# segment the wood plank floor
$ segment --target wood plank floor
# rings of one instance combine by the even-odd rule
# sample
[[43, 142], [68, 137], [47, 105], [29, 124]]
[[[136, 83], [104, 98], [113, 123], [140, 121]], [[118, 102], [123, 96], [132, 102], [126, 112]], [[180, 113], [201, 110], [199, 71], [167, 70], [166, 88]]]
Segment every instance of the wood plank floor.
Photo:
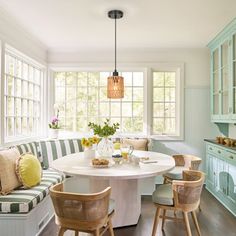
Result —
[[[236, 218], [215, 199], [208, 191], [204, 189], [202, 195], [201, 201], [201, 205], [202, 211], [197, 213], [197, 215], [202, 234], [202, 236], [236, 236]], [[150, 196], [142, 196], [142, 213], [137, 226], [126, 227], [115, 229], [115, 236], [147, 236], [151, 235], [155, 209]], [[176, 223], [175, 222], [166, 220], [165, 225], [165, 230], [162, 232], [159, 226], [157, 234], [159, 236], [186, 236], [184, 225], [180, 222]], [[55, 224], [53, 218], [48, 225], [40, 235], [41, 236], [56, 236], [58, 232], [58, 228]], [[197, 234], [192, 221], [191, 217], [189, 217], [193, 236]], [[70, 236], [74, 235], [73, 231], [67, 231], [64, 236]], [[88, 234], [80, 234], [80, 236]], [[108, 233], [104, 236], [108, 236]], [[178, 213], [178, 215], [182, 215]]]

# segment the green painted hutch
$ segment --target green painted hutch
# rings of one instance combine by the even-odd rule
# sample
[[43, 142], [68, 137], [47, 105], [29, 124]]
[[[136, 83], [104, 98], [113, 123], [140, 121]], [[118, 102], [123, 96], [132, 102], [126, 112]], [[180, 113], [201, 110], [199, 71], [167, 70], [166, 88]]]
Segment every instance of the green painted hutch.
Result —
[[[236, 18], [208, 44], [211, 52], [211, 88], [210, 92], [211, 100], [211, 121], [217, 124], [219, 128], [228, 126], [229, 123], [236, 124]], [[223, 145], [219, 144], [212, 140], [206, 140], [206, 188], [228, 209], [236, 216], [236, 148], [227, 147]]]

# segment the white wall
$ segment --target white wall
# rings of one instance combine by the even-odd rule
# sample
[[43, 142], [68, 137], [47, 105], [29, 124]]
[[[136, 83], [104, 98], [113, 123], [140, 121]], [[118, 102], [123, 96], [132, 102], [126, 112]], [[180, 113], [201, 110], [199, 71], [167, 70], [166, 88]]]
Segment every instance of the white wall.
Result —
[[[205, 165], [205, 147], [204, 138], [213, 138], [219, 134], [219, 132], [216, 126], [210, 122], [210, 54], [208, 48], [194, 49], [161, 49], [157, 50], [147, 49], [142, 50], [138, 49], [134, 51], [126, 50], [118, 50], [118, 68], [128, 64], [145, 66], [147, 64], [163, 62], [184, 62], [185, 68], [185, 137], [183, 141], [153, 141], [153, 149], [164, 153], [171, 154], [177, 153], [194, 154], [203, 158], [203, 170]], [[66, 65], [76, 65], [90, 63], [99, 64], [106, 63], [113, 65], [113, 61], [114, 55], [113, 51], [84, 51], [82, 52], [49, 52], [48, 57], [48, 62], [53, 65], [61, 64]]]

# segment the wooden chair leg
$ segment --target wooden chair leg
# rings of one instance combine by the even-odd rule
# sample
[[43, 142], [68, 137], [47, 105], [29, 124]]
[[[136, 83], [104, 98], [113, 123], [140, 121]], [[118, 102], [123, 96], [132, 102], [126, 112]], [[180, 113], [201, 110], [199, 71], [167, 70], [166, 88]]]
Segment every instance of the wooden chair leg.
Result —
[[164, 230], [164, 226], [165, 220], [166, 211], [167, 210], [163, 209], [163, 213], [162, 222], [162, 230]]
[[183, 212], [184, 219], [187, 232], [187, 236], [192, 236], [190, 226], [188, 217], [188, 213], [187, 212]]
[[79, 236], [79, 231], [75, 231], [75, 236]]
[[58, 236], [63, 236], [65, 232], [67, 229], [66, 229], [62, 227], [60, 227], [59, 231]]
[[109, 230], [110, 236], [114, 236], [113, 226], [111, 220], [111, 218], [108, 223], [109, 225]]
[[195, 211], [193, 211], [192, 213], [191, 211], [192, 218], [195, 226], [197, 230], [198, 235], [201, 236], [200, 228], [198, 222]]
[[157, 207], [154, 220], [153, 228], [152, 232], [152, 236], [155, 236], [156, 234], [156, 232], [159, 220], [161, 209], [160, 207]]
[[97, 228], [95, 232], [95, 236], [100, 236], [100, 230]]

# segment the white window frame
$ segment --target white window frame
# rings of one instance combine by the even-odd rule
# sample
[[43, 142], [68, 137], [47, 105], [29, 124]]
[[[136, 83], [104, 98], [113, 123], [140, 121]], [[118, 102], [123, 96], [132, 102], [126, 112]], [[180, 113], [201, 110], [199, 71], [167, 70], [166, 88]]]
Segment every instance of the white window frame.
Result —
[[[150, 138], [155, 140], [166, 141], [184, 140], [184, 63], [161, 63], [146, 62], [142, 63], [119, 63], [119, 72], [126, 71], [144, 71], [144, 101], [143, 99], [144, 107], [144, 113], [143, 117], [144, 123], [144, 132], [141, 134], [131, 134], [127, 133], [123, 134], [122, 133], [114, 135], [114, 137], [129, 137]], [[152, 71], [176, 71], [178, 79], [178, 90], [176, 96], [178, 107], [177, 119], [178, 131], [179, 129], [178, 135], [152, 135], [152, 120], [153, 104], [152, 105], [153, 92]], [[90, 72], [99, 71], [113, 71], [113, 65], [104, 65], [104, 63], [86, 64], [88, 63], [72, 64], [65, 64], [61, 63], [59, 64], [49, 64], [48, 67], [49, 83], [48, 87], [50, 92], [48, 108], [48, 119], [49, 121], [54, 112], [53, 106], [55, 102], [54, 97], [55, 99], [55, 85], [53, 79], [53, 72], [56, 71], [60, 72], [67, 71], [86, 71]], [[86, 133], [84, 134], [79, 134], [82, 138], [83, 135], [89, 135]], [[74, 135], [78, 137], [78, 133]]]
[[153, 72], [175, 72], [176, 74], [176, 122], [175, 120], [176, 128], [177, 133], [174, 135], [163, 134], [161, 135], [151, 133], [153, 132], [153, 101], [151, 101], [150, 107], [151, 113], [151, 117], [149, 117], [149, 121], [151, 125], [149, 132], [150, 132], [152, 139], [157, 140], [183, 140], [184, 138], [184, 64], [182, 63], [161, 63], [163, 64], [158, 64], [151, 67], [150, 72], [150, 84], [149, 89], [151, 96], [151, 100], [153, 99]]
[[[1, 76], [2, 78], [0, 86], [1, 90], [0, 99], [1, 103], [1, 107], [0, 112], [1, 112], [0, 123], [1, 124], [0, 129], [0, 146], [8, 146], [13, 145], [24, 142], [33, 141], [34, 141], [38, 139], [43, 136], [44, 122], [45, 118], [44, 117], [45, 110], [44, 103], [46, 101], [45, 96], [45, 94], [46, 66], [40, 63], [28, 56], [6, 43], [2, 42], [1, 45]], [[5, 97], [5, 52], [7, 51], [14, 56], [14, 55], [19, 58], [27, 62], [27, 64], [31, 64], [32, 65], [41, 71], [43, 74], [40, 81], [40, 109], [39, 124], [39, 128], [37, 134], [22, 135], [10, 137], [9, 138], [5, 137], [5, 133], [4, 129], [5, 125], [5, 119], [6, 121], [4, 109], [5, 109], [5, 101], [4, 103]]]

